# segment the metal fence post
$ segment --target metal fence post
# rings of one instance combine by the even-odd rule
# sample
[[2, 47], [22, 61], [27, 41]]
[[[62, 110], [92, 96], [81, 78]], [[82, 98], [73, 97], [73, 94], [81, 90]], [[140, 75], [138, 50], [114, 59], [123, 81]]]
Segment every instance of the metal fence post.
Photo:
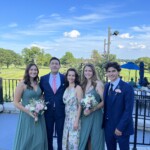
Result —
[[3, 104], [3, 91], [2, 78], [0, 78], [0, 104]]
[[131, 150], [137, 150], [137, 146], [136, 148], [137, 142], [137, 133], [138, 119], [138, 113], [139, 101], [140, 100], [136, 99], [136, 103], [135, 116], [135, 129], [134, 138], [133, 149]]

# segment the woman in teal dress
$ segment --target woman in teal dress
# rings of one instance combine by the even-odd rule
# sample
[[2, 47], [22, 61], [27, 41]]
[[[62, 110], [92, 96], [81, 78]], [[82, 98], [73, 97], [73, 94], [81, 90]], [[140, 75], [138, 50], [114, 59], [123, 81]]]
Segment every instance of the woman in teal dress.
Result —
[[20, 82], [16, 88], [15, 93], [14, 100], [14, 104], [20, 111], [19, 117], [14, 145], [13, 150], [48, 150], [47, 140], [47, 136], [45, 122], [44, 115], [42, 115], [38, 116], [38, 120], [35, 124], [35, 118], [37, 118], [36, 114], [31, 113], [28, 109], [25, 108], [26, 105], [30, 103], [28, 102], [32, 99], [39, 100], [41, 97], [41, 90], [38, 84], [39, 77], [38, 76], [39, 71], [37, 66], [34, 64], [29, 64], [26, 69], [25, 71], [24, 80]]
[[103, 110], [102, 111], [103, 103], [103, 85], [101, 81], [99, 80], [98, 80], [94, 66], [91, 64], [86, 64], [83, 69], [83, 75], [82, 80], [83, 78], [82, 85], [83, 91], [85, 97], [87, 93], [94, 96], [96, 101], [98, 102], [98, 105], [91, 109], [85, 110], [87, 109], [82, 109], [81, 122], [80, 141], [79, 146], [79, 150], [104, 150], [104, 132], [102, 128]]

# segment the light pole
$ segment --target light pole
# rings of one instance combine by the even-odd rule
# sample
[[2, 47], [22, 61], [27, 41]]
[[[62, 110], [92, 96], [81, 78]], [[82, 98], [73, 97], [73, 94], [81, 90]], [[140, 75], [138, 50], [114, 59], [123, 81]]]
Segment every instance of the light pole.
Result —
[[104, 39], [104, 56], [106, 56], [106, 46], [107, 42], [106, 44], [106, 39]]
[[[111, 29], [112, 28], [108, 27], [108, 35], [107, 48], [107, 61], [111, 60], [110, 59], [109, 57], [110, 53], [110, 43], [111, 45], [110, 37], [113, 35], [117, 36], [119, 33], [118, 31], [113, 31], [115, 32], [111, 33]], [[105, 50], [105, 45], [104, 48]]]

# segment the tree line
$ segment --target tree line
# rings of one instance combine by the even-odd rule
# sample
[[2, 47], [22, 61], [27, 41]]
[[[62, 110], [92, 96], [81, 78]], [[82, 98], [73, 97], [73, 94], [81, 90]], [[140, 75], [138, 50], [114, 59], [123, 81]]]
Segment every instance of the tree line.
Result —
[[[9, 66], [13, 64], [16, 67], [26, 65], [32, 62], [36, 63], [39, 67], [46, 66], [46, 68], [49, 64], [49, 60], [52, 58], [51, 54], [45, 53], [46, 52], [42, 49], [34, 46], [30, 48], [24, 48], [21, 53], [21, 54], [16, 53], [15, 51], [6, 49], [0, 48], [0, 68], [4, 67], [2, 66], [7, 66], [8, 69], [9, 67]], [[107, 59], [108, 58], [106, 54], [100, 54], [98, 50], [93, 50], [91, 54], [91, 57], [87, 59], [81, 58], [75, 58], [73, 54], [70, 52], [66, 52], [65, 55], [60, 58], [61, 63], [64, 68], [73, 67], [75, 67], [80, 73], [80, 69], [82, 69], [84, 63], [88, 63], [89, 62], [94, 64], [98, 73], [99, 77], [102, 78], [104, 77], [104, 65], [108, 62]], [[148, 57], [142, 57], [135, 60], [130, 60], [124, 59], [126, 60], [121, 59], [117, 59], [116, 55], [110, 54], [109, 56], [109, 60], [112, 61], [116, 61], [120, 63], [122, 62], [126, 62], [131, 61], [136, 63], [138, 65], [142, 60], [145, 64], [145, 69], [150, 70], [150, 58]]]

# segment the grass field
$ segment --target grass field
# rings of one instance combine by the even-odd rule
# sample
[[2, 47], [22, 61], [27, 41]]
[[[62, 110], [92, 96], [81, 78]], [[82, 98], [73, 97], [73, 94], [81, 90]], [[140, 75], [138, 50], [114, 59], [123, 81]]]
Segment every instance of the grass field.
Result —
[[[4, 79], [22, 79], [24, 74], [25, 68], [12, 68], [6, 69], [8, 68], [4, 68], [0, 70], [0, 77]], [[139, 77], [139, 71], [132, 70], [122, 69], [121, 73], [120, 74], [123, 78], [123, 80], [127, 81], [131, 79], [132, 76], [135, 79], [137, 73], [137, 80]], [[47, 68], [40, 68], [39, 71], [39, 76], [42, 76], [50, 72], [50, 70], [47, 66]], [[148, 77], [149, 82], [150, 80], [150, 74], [146, 69], [144, 76], [147, 77]], [[65, 73], [67, 69], [67, 68], [62, 67], [60, 70], [60, 72]], [[129, 74], [130, 71], [130, 75]]]
[[[6, 79], [22, 79], [25, 71], [25, 68], [12, 68], [8, 69], [4, 68], [0, 70], [0, 77]], [[48, 67], [46, 68], [39, 69], [39, 77], [49, 73], [50, 71], [50, 70]], [[67, 69], [66, 68], [62, 68], [61, 67], [60, 72], [64, 73]]]
[[[122, 69], [121, 73], [120, 74], [123, 78], [124, 81], [130, 81], [131, 77], [135, 79], [136, 77], [137, 79], [137, 81], [140, 77], [139, 76], [139, 71], [131, 70], [130, 71], [127, 69]], [[150, 83], [150, 72], [147, 70], [145, 70], [144, 75], [144, 77], [147, 77]]]

